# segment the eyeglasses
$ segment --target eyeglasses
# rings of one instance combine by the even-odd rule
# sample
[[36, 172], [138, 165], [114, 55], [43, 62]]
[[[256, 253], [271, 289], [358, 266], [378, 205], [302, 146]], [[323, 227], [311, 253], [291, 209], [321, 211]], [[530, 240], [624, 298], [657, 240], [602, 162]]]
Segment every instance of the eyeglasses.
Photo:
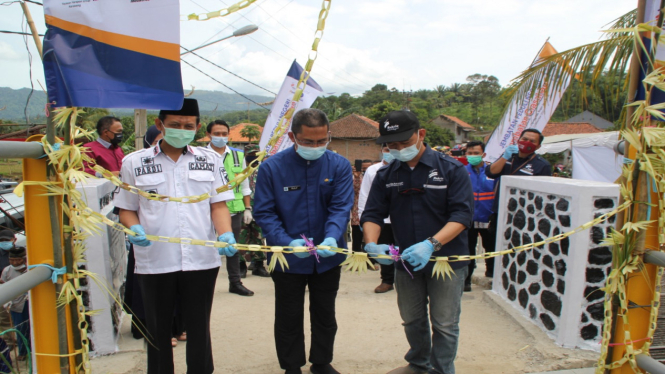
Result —
[[294, 140], [295, 138], [297, 144], [302, 146], [309, 147], [320, 147], [327, 146], [330, 140], [329, 135], [325, 140], [315, 141], [317, 142], [307, 141], [301, 141], [294, 137]]

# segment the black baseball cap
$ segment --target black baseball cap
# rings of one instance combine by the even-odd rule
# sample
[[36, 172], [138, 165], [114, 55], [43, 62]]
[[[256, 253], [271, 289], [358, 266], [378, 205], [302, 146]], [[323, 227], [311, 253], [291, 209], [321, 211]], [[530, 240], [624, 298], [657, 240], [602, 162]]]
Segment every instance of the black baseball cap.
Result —
[[0, 239], [4, 239], [13, 240], [15, 237], [14, 232], [10, 230], [4, 229], [6, 230], [0, 230]]
[[413, 112], [404, 110], [399, 111], [393, 111], [389, 113], [379, 121], [379, 128], [380, 136], [376, 140], [376, 144], [378, 144], [404, 141], [410, 138], [416, 130], [420, 128], [419, 121]]

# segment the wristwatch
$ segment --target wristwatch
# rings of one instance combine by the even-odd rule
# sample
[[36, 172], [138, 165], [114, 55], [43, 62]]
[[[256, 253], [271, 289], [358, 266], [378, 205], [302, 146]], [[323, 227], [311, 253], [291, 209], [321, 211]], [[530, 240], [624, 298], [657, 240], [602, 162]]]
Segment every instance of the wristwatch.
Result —
[[249, 207], [245, 207], [245, 211], [246, 210], [252, 211], [253, 210], [251, 206]]
[[437, 251], [441, 249], [442, 248], [442, 244], [436, 239], [433, 237], [431, 237], [426, 239], [428, 241], [433, 245], [434, 249], [434, 251]]

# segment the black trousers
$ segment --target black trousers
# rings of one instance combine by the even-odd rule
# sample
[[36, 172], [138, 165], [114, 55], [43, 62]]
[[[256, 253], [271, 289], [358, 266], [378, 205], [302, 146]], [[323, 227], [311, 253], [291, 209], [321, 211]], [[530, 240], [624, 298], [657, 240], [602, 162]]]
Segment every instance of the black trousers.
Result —
[[[478, 236], [480, 236], [482, 240], [482, 245], [486, 252], [495, 252], [495, 231], [488, 229], [469, 228], [468, 231], [468, 247], [471, 256], [476, 255], [476, 248], [478, 241]], [[485, 258], [486, 270], [485, 275], [493, 275], [494, 265], [494, 258]], [[476, 266], [475, 259], [468, 264], [469, 270], [466, 280], [467, 283], [470, 283], [472, 274]]]
[[[242, 255], [241, 251], [238, 251], [234, 256], [222, 258], [226, 263], [226, 267], [228, 275], [229, 284], [234, 284], [241, 283], [241, 270], [240, 272], [241, 263], [240, 258]], [[232, 231], [236, 240], [239, 241], [240, 233], [242, 227], [243, 219], [243, 211], [231, 217], [232, 221]], [[244, 258], [242, 260], [242, 265], [246, 266]]]
[[219, 268], [214, 268], [209, 270], [193, 271], [183, 271], [159, 274], [137, 274], [142, 289], [148, 334], [148, 374], [174, 374], [173, 354], [171, 343], [172, 334], [173, 312], [179, 295], [182, 302], [182, 314], [184, 322], [187, 327], [187, 340], [186, 353], [187, 373], [196, 374], [208, 374], [214, 371], [210, 332], [210, 317], [216, 280]]
[[355, 252], [362, 252], [363, 250], [363, 234], [361, 229], [359, 225], [351, 225], [352, 243], [352, 251]]
[[[395, 268], [394, 263], [390, 265], [380, 265], [381, 271], [380, 269], [382, 283], [393, 285], [395, 276]], [[390, 245], [395, 243], [391, 224], [384, 224], [383, 228], [381, 231], [377, 244], [386, 244]]]
[[334, 342], [337, 329], [335, 313], [335, 302], [340, 281], [341, 267], [337, 266], [321, 274], [294, 274], [275, 271], [271, 274], [275, 289], [275, 317], [274, 332], [276, 349], [280, 367], [285, 370], [300, 368], [306, 364], [304, 333], [304, 308], [305, 288], [309, 287], [309, 293], [311, 333], [311, 344], [309, 356], [309, 361], [314, 364], [328, 364], [332, 362]]

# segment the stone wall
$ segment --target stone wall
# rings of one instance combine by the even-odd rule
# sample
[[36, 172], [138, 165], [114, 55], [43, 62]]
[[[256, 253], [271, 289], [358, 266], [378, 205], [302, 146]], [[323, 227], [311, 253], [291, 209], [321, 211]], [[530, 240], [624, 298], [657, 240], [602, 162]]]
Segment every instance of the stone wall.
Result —
[[[522, 312], [525, 316], [543, 329], [562, 346], [598, 350], [602, 330], [603, 300], [604, 294], [599, 289], [603, 284], [611, 258], [608, 248], [598, 246], [612, 225], [613, 219], [589, 230], [549, 244], [498, 259], [494, 275], [493, 290]], [[613, 184], [546, 177], [503, 177], [501, 190], [497, 246], [497, 251], [535, 242], [569, 231], [616, 207], [619, 186]]]

